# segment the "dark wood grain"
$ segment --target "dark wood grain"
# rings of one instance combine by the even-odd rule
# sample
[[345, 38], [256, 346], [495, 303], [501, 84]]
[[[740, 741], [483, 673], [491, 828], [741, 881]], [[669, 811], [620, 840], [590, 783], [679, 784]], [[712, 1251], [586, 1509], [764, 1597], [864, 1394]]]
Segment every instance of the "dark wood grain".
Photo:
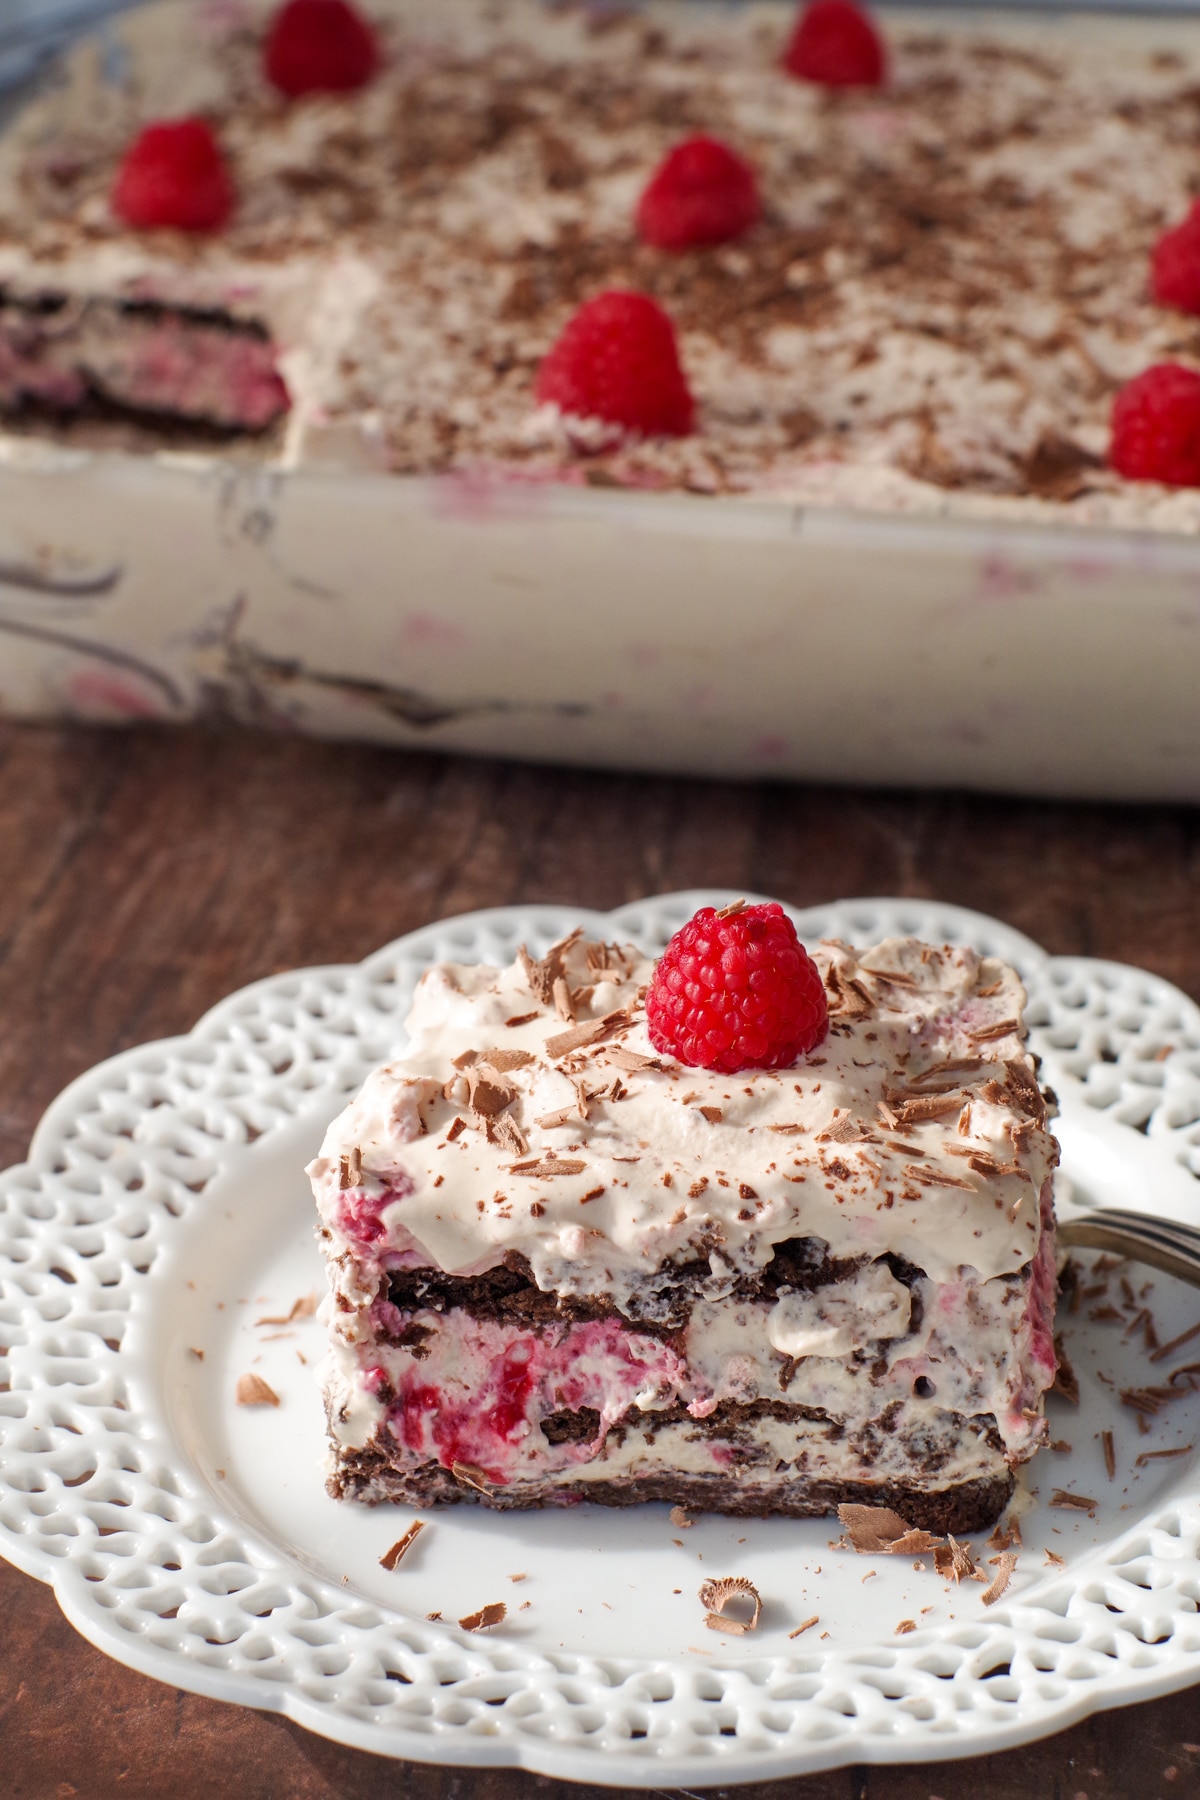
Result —
[[[996, 914], [1053, 950], [1139, 962], [1200, 996], [1200, 812], [1187, 809], [1049, 805], [956, 795], [915, 795], [710, 784], [532, 769], [245, 736], [73, 733], [0, 727], [0, 1156], [19, 1160], [41, 1111], [65, 1083], [100, 1058], [147, 1039], [183, 1031], [230, 989], [287, 966], [358, 959], [394, 935], [455, 911], [531, 899], [609, 907], [656, 891], [704, 884], [765, 891], [801, 905], [859, 893], [934, 896]], [[470, 1772], [391, 1764], [318, 1739], [279, 1719], [182, 1694], [122, 1669], [76, 1636], [42, 1585], [0, 1563], [0, 1797], [93, 1796], [307, 1800], [404, 1795], [406, 1800], [598, 1800], [601, 1793], [511, 1771]], [[1200, 1794], [1200, 1688], [1102, 1716], [1025, 1751], [922, 1769], [859, 1769], [735, 1790], [754, 1800], [1028, 1800], [1167, 1800]]]

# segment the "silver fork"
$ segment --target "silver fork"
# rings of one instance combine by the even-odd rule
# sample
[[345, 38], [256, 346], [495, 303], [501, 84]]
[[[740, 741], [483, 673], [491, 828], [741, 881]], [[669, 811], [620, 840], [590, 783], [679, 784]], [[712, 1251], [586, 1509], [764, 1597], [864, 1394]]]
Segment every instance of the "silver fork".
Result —
[[1065, 1246], [1094, 1248], [1142, 1262], [1200, 1287], [1200, 1229], [1155, 1216], [1116, 1209], [1098, 1209], [1085, 1213], [1075, 1214], [1058, 1222], [1057, 1241]]

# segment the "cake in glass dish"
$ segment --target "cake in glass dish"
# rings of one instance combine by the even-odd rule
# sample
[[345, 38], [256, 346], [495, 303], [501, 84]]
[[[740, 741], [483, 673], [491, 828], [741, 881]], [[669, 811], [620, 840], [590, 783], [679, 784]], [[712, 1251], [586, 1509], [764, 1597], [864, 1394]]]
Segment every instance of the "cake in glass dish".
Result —
[[[461, 1500], [502, 1508], [657, 1500], [736, 1515], [819, 1515], [847, 1502], [884, 1503], [927, 1530], [972, 1531], [1002, 1512], [1019, 1466], [1046, 1440], [1041, 1397], [1054, 1378], [1053, 1136], [1022, 1023], [1023, 987], [1012, 968], [968, 949], [894, 938], [862, 951], [830, 940], [805, 953], [779, 907], [701, 911], [656, 964], [634, 947], [569, 937], [536, 962], [524, 951], [508, 968], [438, 964], [418, 984], [404, 1052], [376, 1072], [331, 1127], [310, 1170], [330, 1282], [327, 1402], [334, 1496], [422, 1505]], [[780, 1029], [787, 982], [800, 983], [801, 1030]], [[670, 1018], [696, 1003], [700, 1035]]]
[[[849, 85], [796, 77], [793, 6], [540, 6], [532, 0], [372, 0], [370, 53], [340, 92], [303, 91], [269, 55], [270, 6], [165, 0], [124, 17], [9, 126], [0, 153], [0, 406], [14, 430], [141, 447], [208, 442], [290, 467], [355, 467], [777, 498], [863, 508], [1200, 528], [1196, 493], [1125, 480], [1106, 464], [1113, 395], [1151, 366], [1195, 356], [1195, 319], [1152, 291], [1151, 252], [1190, 206], [1199, 48], [1177, 32], [1165, 51], [1114, 22], [1089, 33], [1044, 24], [887, 19], [887, 49]], [[669, 321], [689, 402], [615, 432], [564, 411], [540, 372], [580, 308], [614, 290], [652, 299]], [[227, 180], [227, 204], [187, 214], [188, 229], [155, 228], [155, 212], [128, 205], [127, 156], [150, 123], [188, 118], [210, 130]], [[661, 221], [665, 163], [700, 139], [727, 156], [724, 225], [691, 231]]]

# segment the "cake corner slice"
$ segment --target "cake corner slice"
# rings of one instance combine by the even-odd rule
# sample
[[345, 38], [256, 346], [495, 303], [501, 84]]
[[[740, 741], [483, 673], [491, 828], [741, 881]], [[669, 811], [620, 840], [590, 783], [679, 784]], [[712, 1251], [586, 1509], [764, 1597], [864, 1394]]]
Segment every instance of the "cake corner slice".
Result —
[[370, 1501], [468, 1501], [503, 1508], [661, 1500], [733, 1514], [822, 1514], [848, 1502], [889, 1505], [916, 1527], [967, 1532], [996, 1519], [1013, 1491], [1014, 1471], [1046, 1438], [1041, 1397], [1054, 1378], [1053, 1136], [1022, 1023], [1024, 993], [1015, 970], [968, 949], [894, 938], [865, 950], [825, 941], [806, 954], [779, 907], [700, 912], [657, 965], [632, 946], [588, 942], [578, 931], [536, 960], [524, 950], [510, 966], [440, 964], [417, 987], [403, 1052], [371, 1075], [310, 1164], [332, 1294], [327, 1398], [333, 1495]]

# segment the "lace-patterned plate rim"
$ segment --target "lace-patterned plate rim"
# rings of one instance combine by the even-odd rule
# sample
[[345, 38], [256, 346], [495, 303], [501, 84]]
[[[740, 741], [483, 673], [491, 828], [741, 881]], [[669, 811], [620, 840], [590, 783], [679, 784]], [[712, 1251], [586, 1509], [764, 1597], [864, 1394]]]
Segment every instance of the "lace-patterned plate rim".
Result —
[[[600, 1654], [431, 1623], [355, 1587], [262, 1520], [209, 1464], [201, 1420], [179, 1398], [171, 1315], [188, 1304], [182, 1254], [227, 1195], [323, 1124], [397, 1041], [413, 982], [436, 959], [503, 961], [523, 940], [540, 949], [575, 925], [656, 948], [700, 905], [738, 897], [698, 890], [639, 902], [607, 915], [551, 905], [498, 909], [426, 926], [355, 966], [305, 970], [261, 981], [217, 1004], [189, 1035], [127, 1052], [83, 1075], [52, 1104], [36, 1133], [28, 1162], [0, 1176], [0, 1550], [18, 1566], [53, 1585], [67, 1618], [99, 1648], [148, 1675], [216, 1698], [279, 1710], [322, 1735], [385, 1754], [450, 1764], [507, 1765], [620, 1787], [672, 1784], [700, 1787], [817, 1771], [849, 1761], [927, 1761], [1013, 1747], [1108, 1706], [1148, 1698], [1194, 1681], [1200, 1638], [1200, 1506], [1182, 1456], [1134, 1507], [1092, 1538], [1085, 1519], [1070, 1564], [959, 1620], [823, 1648], [805, 1637], [779, 1653], [739, 1639], [706, 1656]], [[995, 919], [931, 901], [868, 899], [792, 911], [803, 938], [835, 935], [862, 942], [898, 932], [973, 945], [1014, 962], [1027, 982], [1032, 1040], [1061, 1096], [1064, 1155], [1090, 1203], [1141, 1205], [1196, 1220], [1200, 1191], [1200, 1010], [1162, 979], [1121, 965], [1054, 957]], [[462, 1531], [485, 1535], [487, 1520], [468, 1516]], [[662, 1564], [678, 1580], [678, 1551]]]

